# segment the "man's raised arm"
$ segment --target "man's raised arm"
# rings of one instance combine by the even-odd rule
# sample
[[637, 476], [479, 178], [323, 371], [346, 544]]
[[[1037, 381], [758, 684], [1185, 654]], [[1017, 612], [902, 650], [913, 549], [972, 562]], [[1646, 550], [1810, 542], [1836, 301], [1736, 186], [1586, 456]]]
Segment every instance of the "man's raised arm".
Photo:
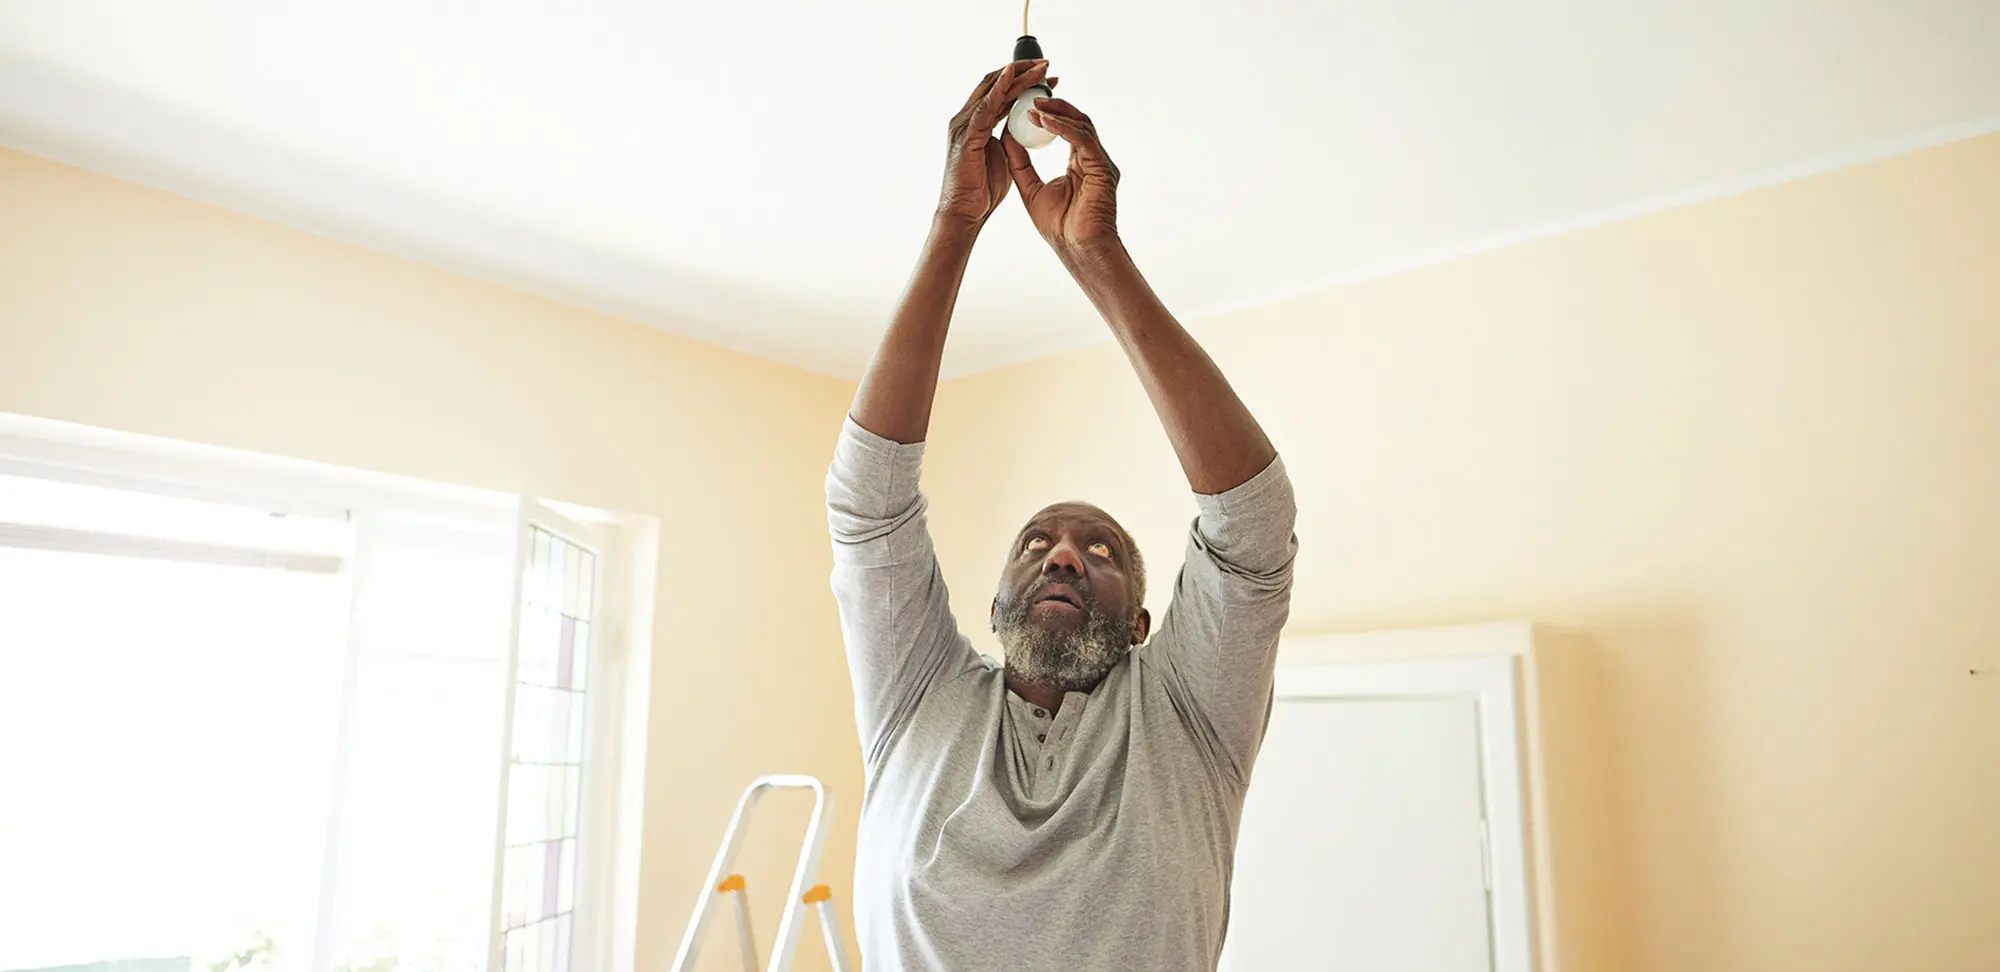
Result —
[[951, 315], [977, 234], [1006, 195], [1009, 182], [1006, 161], [992, 131], [1014, 102], [1029, 87], [1044, 83], [1047, 62], [1022, 60], [986, 76], [951, 123], [946, 177], [932, 229], [911, 281], [859, 387], [850, 414], [857, 424], [878, 435], [905, 445], [925, 440]]
[[1063, 100], [1039, 99], [1034, 120], [1071, 144], [1070, 171], [1045, 184], [1035, 172], [1025, 149], [1009, 136], [1004, 143], [1013, 177], [1038, 229], [1106, 320], [1138, 375], [1172, 444], [1200, 508], [1165, 618], [1140, 659], [1162, 670], [1217, 767], [1239, 784], [1246, 784], [1268, 718], [1278, 638], [1288, 616], [1296, 542], [1292, 534], [1297, 511], [1290, 482], [1271, 442], [1212, 360], [1168, 311], [1142, 276], [1117, 235], [1115, 190], [1119, 176], [1088, 117]]
[[1041, 81], [1046, 69], [1040, 62], [1019, 62], [987, 76], [952, 122], [947, 172], [932, 230], [908, 289], [861, 385], [835, 451], [826, 482], [828, 519], [835, 564], [832, 576], [855, 693], [857, 725], [871, 774], [932, 686], [979, 661], [950, 614], [948, 593], [935, 558], [918, 484], [923, 447], [950, 317], [973, 243], [1009, 186], [1004, 160], [991, 131], [1023, 89]]
[[1009, 136], [1004, 143], [1011, 171], [1036, 226], [1109, 325], [1134, 368], [1163, 425], [1192, 488], [1200, 494], [1221, 494], [1245, 483], [1272, 464], [1277, 451], [1213, 361], [1157, 297], [1122, 244], [1116, 228], [1116, 188], [1120, 173], [1104, 150], [1091, 120], [1069, 103], [1053, 98], [1037, 100], [1037, 122], [1071, 144], [1070, 171], [1045, 185], [1033, 169], [1027, 150]]

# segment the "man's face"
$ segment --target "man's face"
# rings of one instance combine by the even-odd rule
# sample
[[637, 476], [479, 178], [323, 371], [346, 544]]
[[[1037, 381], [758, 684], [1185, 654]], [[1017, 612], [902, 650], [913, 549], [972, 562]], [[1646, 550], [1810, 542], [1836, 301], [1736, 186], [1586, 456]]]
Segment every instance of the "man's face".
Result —
[[1026, 679], [1066, 690], [1084, 690], [1094, 686], [1131, 647], [1145, 640], [1151, 619], [1133, 597], [1136, 551], [1131, 548], [1125, 531], [1103, 511], [1084, 503], [1064, 503], [1049, 507], [1030, 520], [1017, 535], [993, 605], [993, 625], [1007, 651], [1008, 668]]

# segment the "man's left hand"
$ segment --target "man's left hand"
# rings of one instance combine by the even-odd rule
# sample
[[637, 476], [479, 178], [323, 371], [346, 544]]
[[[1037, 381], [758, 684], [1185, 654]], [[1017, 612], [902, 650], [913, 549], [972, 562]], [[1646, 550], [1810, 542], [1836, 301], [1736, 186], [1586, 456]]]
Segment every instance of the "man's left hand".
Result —
[[1008, 133], [1002, 138], [1012, 178], [1039, 233], [1063, 256], [1079, 255], [1095, 244], [1117, 241], [1116, 190], [1121, 174], [1104, 149], [1092, 120], [1066, 100], [1040, 97], [1033, 102], [1031, 119], [1070, 145], [1069, 170], [1062, 176], [1044, 183], [1034, 169], [1028, 150]]

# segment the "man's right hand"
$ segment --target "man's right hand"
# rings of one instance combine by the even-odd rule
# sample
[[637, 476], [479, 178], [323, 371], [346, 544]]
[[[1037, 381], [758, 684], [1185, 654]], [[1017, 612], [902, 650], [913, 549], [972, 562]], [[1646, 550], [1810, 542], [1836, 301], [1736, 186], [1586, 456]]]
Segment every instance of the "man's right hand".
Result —
[[850, 415], [863, 429], [902, 444], [925, 440], [950, 320], [974, 243], [985, 221], [1004, 199], [1011, 182], [1005, 151], [992, 133], [1017, 98], [1033, 85], [1045, 83], [1046, 61], [1021, 61], [986, 76], [952, 122], [946, 175], [934, 224], [910, 282], [857, 392]]
[[1032, 86], [1053, 83], [1045, 80], [1048, 67], [1046, 60], [1017, 61], [984, 77], [950, 125], [947, 168], [938, 211], [939, 218], [972, 227], [982, 226], [1004, 199], [1012, 182], [1007, 159], [994, 130], [1020, 96]]

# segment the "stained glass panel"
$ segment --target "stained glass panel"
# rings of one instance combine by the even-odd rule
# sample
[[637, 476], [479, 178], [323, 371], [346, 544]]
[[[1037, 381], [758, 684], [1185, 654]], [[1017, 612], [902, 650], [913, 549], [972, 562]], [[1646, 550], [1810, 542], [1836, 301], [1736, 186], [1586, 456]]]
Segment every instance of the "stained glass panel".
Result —
[[518, 651], [502, 909], [503, 963], [506, 972], [568, 972], [576, 882], [577, 846], [587, 722], [587, 672], [592, 660], [590, 622], [595, 583], [595, 554], [549, 531], [534, 528], [523, 583], [523, 604]]

